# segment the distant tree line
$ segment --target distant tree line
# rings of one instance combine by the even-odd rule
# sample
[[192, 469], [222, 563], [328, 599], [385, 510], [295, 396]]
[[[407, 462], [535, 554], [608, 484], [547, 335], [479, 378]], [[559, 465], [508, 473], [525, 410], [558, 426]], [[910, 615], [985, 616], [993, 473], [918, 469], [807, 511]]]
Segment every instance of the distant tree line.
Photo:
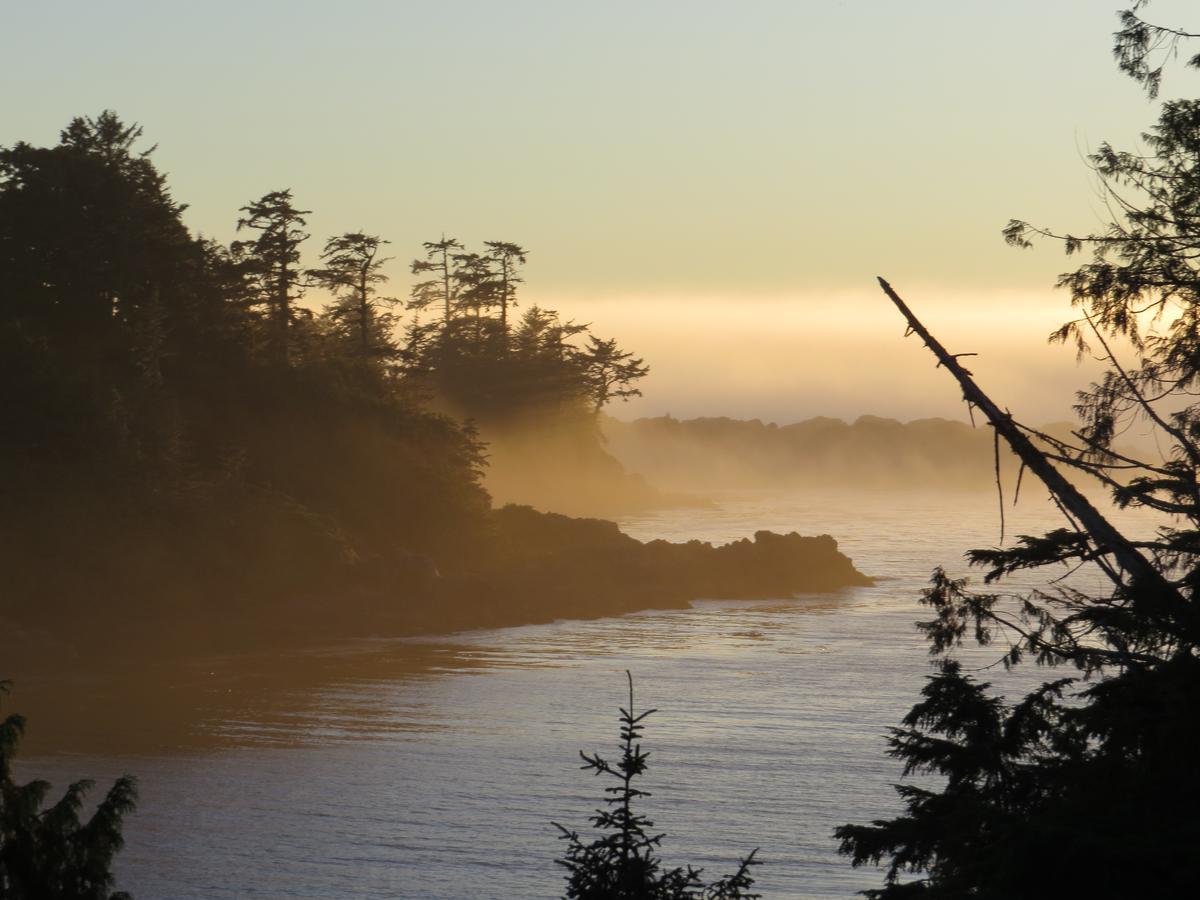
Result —
[[[687, 491], [755, 487], [839, 487], [852, 490], [891, 487], [918, 489], [961, 488], [993, 489], [996, 465], [992, 435], [965, 422], [937, 418], [906, 421], [864, 415], [851, 422], [821, 416], [790, 424], [712, 417], [679, 420], [668, 416], [623, 421], [605, 416], [601, 425], [611, 451], [632, 469], [646, 476], [656, 486]], [[1016, 478], [1020, 462], [1004, 447], [998, 460], [1004, 476]], [[1070, 438], [1070, 422], [1041, 426], [1043, 432], [1058, 438]]]

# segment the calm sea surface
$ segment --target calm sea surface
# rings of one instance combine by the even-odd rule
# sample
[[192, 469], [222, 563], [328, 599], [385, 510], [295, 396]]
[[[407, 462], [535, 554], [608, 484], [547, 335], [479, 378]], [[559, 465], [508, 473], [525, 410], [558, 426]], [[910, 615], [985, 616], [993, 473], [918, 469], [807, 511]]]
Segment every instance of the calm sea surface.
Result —
[[[702, 865], [710, 876], [732, 870], [738, 856], [761, 847], [757, 888], [769, 898], [847, 897], [882, 880], [876, 869], [854, 870], [834, 852], [833, 827], [894, 814], [898, 765], [884, 754], [886, 732], [908, 710], [931, 667], [913, 622], [925, 614], [916, 599], [936, 563], [964, 574], [963, 551], [999, 540], [997, 503], [986, 495], [806, 494], [728, 496], [711, 509], [667, 510], [623, 521], [634, 537], [727, 542], [763, 529], [833, 535], [861, 571], [880, 578], [875, 587], [756, 603], [701, 602], [694, 609], [480, 632], [433, 640], [375, 642], [318, 654], [206, 660], [150, 672], [115, 668], [51, 687], [65, 697], [39, 737], [36, 716], [17, 777], [48, 777], [58, 785], [82, 776], [105, 780], [128, 771], [140, 777], [142, 798], [119, 862], [119, 885], [139, 898], [513, 898], [558, 896], [562, 882], [554, 820], [584, 832], [604, 784], [578, 768], [579, 749], [616, 755], [618, 705], [625, 703], [625, 669], [634, 674], [638, 708], [654, 707], [644, 742], [651, 752], [644, 809], [664, 833], [664, 863]], [[1009, 535], [1058, 524], [1052, 509], [1042, 499], [1024, 499], [1008, 513]], [[1045, 673], [990, 668], [979, 676], [1014, 692]], [[971, 666], [987, 666], [1000, 652], [973, 650], [963, 655]], [[21, 709], [19, 689], [8, 706]]]

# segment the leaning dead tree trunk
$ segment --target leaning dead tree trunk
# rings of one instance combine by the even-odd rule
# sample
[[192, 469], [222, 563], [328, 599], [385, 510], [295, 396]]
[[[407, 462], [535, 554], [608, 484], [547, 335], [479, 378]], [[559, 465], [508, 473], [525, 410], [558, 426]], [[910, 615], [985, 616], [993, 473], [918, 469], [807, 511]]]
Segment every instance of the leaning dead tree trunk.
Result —
[[[879, 284], [907, 321], [909, 332], [917, 334], [938, 360], [957, 380], [967, 403], [979, 409], [1028, 470], [1040, 478], [1061, 508], [1078, 523], [1078, 527], [1087, 534], [1100, 553], [1110, 555], [1139, 588], [1162, 600], [1168, 607], [1187, 608], [1187, 602], [1174, 585], [1170, 583], [1155, 565], [1149, 560], [1102, 515], [1081, 492], [1062, 475], [1013, 420], [1010, 414], [1000, 409], [977, 385], [968, 371], [928, 331], [884, 278], [878, 277]], [[1105, 567], [1110, 576], [1121, 588], [1126, 586], [1119, 573]]]

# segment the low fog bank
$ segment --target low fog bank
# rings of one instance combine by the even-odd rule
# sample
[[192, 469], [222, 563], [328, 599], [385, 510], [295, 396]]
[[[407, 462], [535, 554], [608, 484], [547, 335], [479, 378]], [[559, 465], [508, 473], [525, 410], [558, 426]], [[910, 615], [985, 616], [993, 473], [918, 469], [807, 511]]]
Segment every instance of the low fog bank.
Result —
[[497, 507], [513, 503], [569, 515], [608, 517], [668, 504], [673, 500], [638, 474], [630, 472], [606, 449], [595, 416], [572, 419], [548, 417], [538, 422], [527, 421], [480, 428], [480, 437], [486, 444], [487, 465], [483, 473], [484, 484]]
[[[803, 290], [777, 293], [683, 294], [652, 293], [624, 296], [571, 297], [571, 314], [603, 334], [616, 334], [650, 364], [650, 373], [640, 384], [643, 395], [609, 407], [609, 412], [624, 419], [671, 415], [681, 419], [718, 416], [785, 423], [825, 416], [851, 421], [865, 411], [906, 421], [936, 417], [966, 421], [960, 388], [917, 339], [904, 336], [904, 321], [868, 276], [856, 290]], [[1046, 342], [1046, 336], [1070, 317], [1066, 298], [1053, 291], [960, 291], [897, 282], [896, 288], [950, 352], [974, 352], [969, 364], [980, 385], [995, 401], [1032, 423], [1071, 419], [1077, 392], [1100, 374], [1100, 365], [1088, 355], [1077, 361], [1072, 348]]]
[[[840, 419], [820, 417], [786, 425], [720, 417], [682, 420], [665, 416], [625, 421], [607, 417], [602, 424], [608, 450], [627, 468], [663, 490], [699, 492], [738, 489], [821, 487], [972, 490], [995, 488], [995, 453], [992, 429], [940, 418], [919, 419], [910, 422], [865, 415], [849, 423]], [[1014, 484], [1018, 463], [1006, 448], [1001, 448], [1001, 470], [1008, 484]], [[1059, 439], [1070, 439], [1071, 424], [1055, 423], [1039, 429]]]

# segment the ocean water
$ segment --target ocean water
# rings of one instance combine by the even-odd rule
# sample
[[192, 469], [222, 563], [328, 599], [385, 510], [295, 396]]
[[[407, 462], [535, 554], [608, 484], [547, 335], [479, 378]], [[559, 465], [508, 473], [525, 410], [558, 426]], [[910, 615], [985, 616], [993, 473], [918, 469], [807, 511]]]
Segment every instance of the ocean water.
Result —
[[[622, 527], [635, 537], [724, 542], [764, 529], [832, 534], [861, 571], [880, 579], [874, 587], [760, 602], [699, 602], [691, 609], [469, 633], [434, 639], [370, 642], [313, 653], [194, 661], [159, 673], [115, 667], [55, 687], [64, 697], [55, 736], [38, 738], [36, 718], [17, 777], [47, 777], [58, 785], [82, 776], [106, 780], [128, 771], [140, 778], [141, 803], [126, 827], [127, 846], [118, 860], [119, 885], [139, 898], [549, 898], [561, 895], [556, 821], [584, 833], [605, 784], [580, 768], [579, 750], [617, 755], [617, 709], [626, 702], [625, 670], [633, 673], [637, 708], [658, 708], [648, 720], [644, 745], [651, 752], [643, 808], [663, 834], [664, 864], [703, 866], [709, 876], [733, 870], [739, 857], [759, 847], [758, 888], [768, 898], [844, 898], [882, 881], [875, 868], [855, 869], [835, 853], [834, 827], [895, 814], [899, 766], [885, 754], [886, 733], [912, 705], [931, 664], [913, 623], [925, 614], [917, 599], [935, 564], [966, 575], [962, 552], [1000, 539], [995, 497], [970, 495], [764, 493], [721, 497], [713, 508], [665, 510], [626, 519]], [[962, 659], [1000, 690], [1014, 694], [1051, 675], [1029, 666], [1008, 674], [995, 664], [1000, 649], [964, 650]], [[1034, 533], [1059, 521], [1046, 500], [1028, 497], [1006, 514], [1008, 533]]]

